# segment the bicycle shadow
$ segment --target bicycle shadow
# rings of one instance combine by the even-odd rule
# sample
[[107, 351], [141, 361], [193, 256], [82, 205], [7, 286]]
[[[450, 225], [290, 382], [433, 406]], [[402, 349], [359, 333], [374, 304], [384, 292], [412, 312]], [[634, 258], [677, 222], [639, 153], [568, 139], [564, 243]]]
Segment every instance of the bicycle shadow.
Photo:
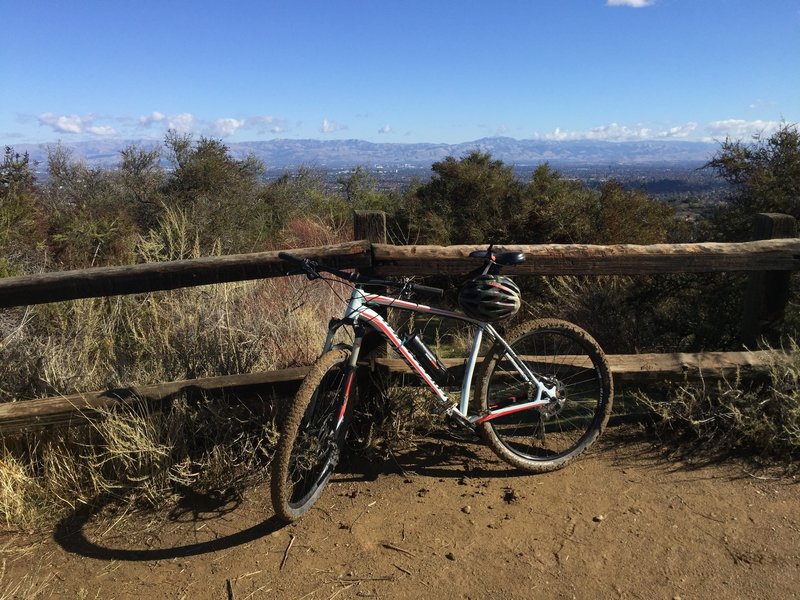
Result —
[[[57, 523], [53, 531], [53, 539], [65, 551], [89, 558], [136, 562], [182, 558], [216, 552], [245, 544], [266, 536], [282, 528], [284, 524], [274, 516], [243, 530], [209, 540], [165, 548], [131, 548], [111, 547], [91, 539], [86, 530], [92, 519], [116, 500], [110, 496], [100, 496], [90, 503], [80, 507]], [[168, 514], [167, 521], [173, 523], [203, 522], [221, 518], [237, 509], [242, 502], [239, 493], [231, 491], [200, 493], [186, 488], [181, 491], [181, 496], [175, 507]]]
[[345, 455], [337, 468], [336, 481], [343, 482], [374, 481], [379, 477], [398, 474], [447, 479], [448, 478], [459, 479], [463, 477], [484, 478], [505, 478], [523, 476], [530, 476], [530, 473], [510, 466], [498, 458], [479, 439], [469, 440], [455, 439], [447, 432], [429, 434], [424, 438], [417, 440], [407, 448], [396, 451], [390, 451], [379, 457], [373, 453], [367, 454], [351, 451]]

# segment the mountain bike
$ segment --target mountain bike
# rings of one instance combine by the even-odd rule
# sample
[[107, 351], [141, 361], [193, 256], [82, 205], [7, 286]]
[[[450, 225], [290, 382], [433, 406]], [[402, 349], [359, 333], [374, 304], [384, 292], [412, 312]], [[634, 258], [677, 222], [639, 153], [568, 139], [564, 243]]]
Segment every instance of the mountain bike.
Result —
[[[500, 274], [502, 268], [524, 262], [523, 252], [495, 252], [490, 248], [470, 253], [480, 264], [458, 293], [462, 313], [415, 302], [412, 296], [442, 296], [444, 290], [407, 280], [385, 280], [329, 267], [313, 260], [282, 252], [278, 256], [310, 279], [333, 279], [353, 285], [343, 316], [331, 319], [322, 353], [311, 367], [286, 414], [272, 466], [271, 494], [276, 516], [289, 523], [306, 513], [321, 495], [340, 458], [358, 395], [357, 374], [365, 337], [371, 330], [384, 339], [434, 394], [434, 406], [454, 427], [478, 434], [499, 457], [515, 468], [537, 473], [560, 469], [584, 452], [600, 436], [610, 416], [613, 399], [613, 384], [605, 354], [589, 333], [572, 323], [555, 319], [532, 320], [513, 327], [502, 337], [493, 323], [515, 315], [521, 302], [518, 286]], [[453, 400], [446, 390], [450, 373], [416, 332], [401, 336], [380, 313], [381, 307], [459, 321], [471, 328], [472, 340], [458, 396]], [[346, 343], [334, 341], [343, 328], [351, 330]], [[483, 357], [479, 356], [484, 340], [492, 344]]]

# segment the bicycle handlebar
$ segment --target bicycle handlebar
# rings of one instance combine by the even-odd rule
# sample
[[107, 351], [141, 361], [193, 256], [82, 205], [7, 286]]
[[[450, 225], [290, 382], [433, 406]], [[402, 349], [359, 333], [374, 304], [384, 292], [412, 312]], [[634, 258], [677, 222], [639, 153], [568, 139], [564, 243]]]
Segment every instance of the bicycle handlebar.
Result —
[[320, 264], [316, 261], [306, 258], [299, 257], [287, 252], [279, 252], [278, 257], [284, 261], [296, 264], [309, 279], [315, 279], [320, 277], [320, 273], [329, 273], [344, 280], [360, 284], [374, 285], [396, 289], [403, 289], [422, 294], [440, 296], [444, 295], [444, 290], [440, 288], [407, 282], [402, 282], [376, 279], [353, 272], [347, 272]]

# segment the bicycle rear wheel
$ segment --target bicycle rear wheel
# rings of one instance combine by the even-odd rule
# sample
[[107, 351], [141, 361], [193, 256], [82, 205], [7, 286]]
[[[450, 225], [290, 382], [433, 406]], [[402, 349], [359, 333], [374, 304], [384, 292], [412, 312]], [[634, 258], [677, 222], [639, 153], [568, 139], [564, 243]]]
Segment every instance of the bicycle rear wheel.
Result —
[[308, 511], [320, 496], [334, 471], [344, 443], [357, 388], [354, 384], [354, 370], [348, 367], [350, 355], [348, 351], [337, 349], [323, 354], [313, 365], [295, 397], [285, 421], [274, 457], [271, 484], [271, 495], [276, 516], [287, 522], [293, 521]]
[[[507, 338], [512, 349], [530, 371], [548, 387], [555, 387], [558, 393], [544, 405], [503, 415], [478, 425], [481, 435], [496, 454], [515, 467], [534, 472], [546, 472], [561, 468], [585, 451], [600, 435], [610, 416], [613, 399], [613, 384], [605, 354], [592, 337], [582, 329], [565, 321], [549, 319], [524, 323], [510, 332]], [[537, 388], [526, 381], [511, 360], [503, 346], [497, 343], [486, 357], [478, 387], [481, 412], [495, 410], [536, 399]]]

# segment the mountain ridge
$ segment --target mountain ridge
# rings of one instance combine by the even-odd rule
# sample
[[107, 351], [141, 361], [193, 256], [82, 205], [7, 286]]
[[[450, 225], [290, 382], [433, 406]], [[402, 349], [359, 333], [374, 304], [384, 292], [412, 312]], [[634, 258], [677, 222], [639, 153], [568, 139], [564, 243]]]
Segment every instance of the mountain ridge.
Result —
[[[495, 159], [517, 166], [532, 165], [547, 162], [556, 165], [628, 165], [635, 166], [706, 163], [718, 149], [718, 143], [672, 140], [603, 141], [599, 140], [523, 140], [507, 137], [484, 137], [476, 140], [454, 144], [429, 142], [423, 143], [373, 142], [355, 139], [320, 140], [312, 139], [282, 139], [259, 141], [225, 143], [234, 158], [252, 155], [264, 162], [268, 169], [288, 169], [306, 166], [325, 168], [349, 168], [361, 165], [372, 167], [426, 167], [449, 156], [460, 158], [475, 150], [489, 153]], [[117, 139], [58, 143], [70, 150], [75, 158], [85, 161], [89, 166], [106, 168], [117, 166], [121, 149], [134, 144], [145, 148], [164, 147], [160, 140], [126, 140]], [[41, 163], [46, 161], [48, 148], [57, 144], [7, 144], [19, 152], [28, 152], [32, 159]]]

